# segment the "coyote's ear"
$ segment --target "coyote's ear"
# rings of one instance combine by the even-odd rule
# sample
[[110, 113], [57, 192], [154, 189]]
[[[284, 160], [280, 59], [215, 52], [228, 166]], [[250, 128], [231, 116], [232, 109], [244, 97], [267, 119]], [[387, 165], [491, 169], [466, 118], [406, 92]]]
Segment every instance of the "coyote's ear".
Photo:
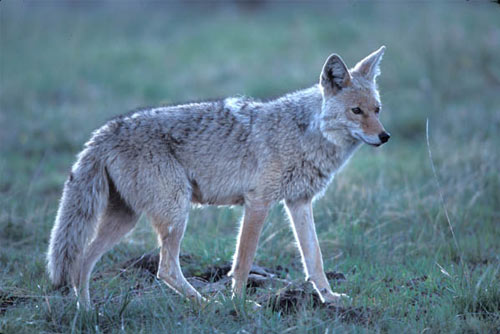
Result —
[[335, 54], [331, 54], [328, 58], [324, 64], [320, 78], [320, 84], [323, 89], [323, 93], [333, 95], [335, 94], [343, 88], [349, 85], [351, 81], [351, 77], [347, 67], [339, 55]]
[[382, 58], [385, 50], [385, 46], [381, 46], [377, 51], [375, 51], [357, 63], [353, 70], [354, 71], [360, 74], [367, 79], [372, 81], [380, 74], [380, 70], [379, 65]]

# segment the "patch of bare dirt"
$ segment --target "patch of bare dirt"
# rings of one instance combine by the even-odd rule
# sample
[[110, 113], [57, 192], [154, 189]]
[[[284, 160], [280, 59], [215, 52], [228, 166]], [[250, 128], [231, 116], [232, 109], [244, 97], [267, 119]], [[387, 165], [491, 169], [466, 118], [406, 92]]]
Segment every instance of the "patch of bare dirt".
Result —
[[[310, 283], [302, 281], [293, 281], [287, 278], [288, 269], [280, 266], [274, 269], [266, 268], [253, 264], [249, 275], [247, 287], [250, 293], [255, 293], [253, 299], [261, 305], [271, 307], [275, 312], [292, 313], [297, 312], [302, 308], [309, 306], [322, 309], [347, 322], [370, 323], [374, 313], [368, 308], [341, 307], [322, 303], [318, 295]], [[230, 263], [211, 266], [203, 271], [186, 270], [185, 275], [190, 283], [203, 294], [215, 294], [222, 291], [226, 291], [230, 288], [231, 278], [227, 276], [231, 268]], [[155, 276], [158, 268], [159, 258], [158, 254], [146, 254], [138, 258], [131, 259], [121, 266], [122, 270], [130, 268], [140, 268]], [[345, 274], [338, 272], [331, 271], [326, 273], [327, 278], [340, 283], [346, 280]], [[190, 255], [181, 255], [181, 264], [193, 264], [194, 260]]]
[[324, 310], [343, 321], [367, 324], [371, 323], [374, 316], [374, 312], [368, 308], [364, 308], [332, 305], [322, 303], [318, 295], [310, 283], [301, 281], [303, 282], [289, 282], [289, 284], [277, 292], [266, 295], [257, 296], [257, 301], [263, 305], [268, 305], [275, 311], [289, 314], [297, 312], [306, 307], [310, 306]]
[[[230, 284], [230, 279], [227, 275], [231, 268], [230, 264], [209, 266], [206, 270], [200, 272], [187, 269], [185, 275], [190, 283], [196, 288], [205, 293], [213, 293], [221, 291], [227, 288]], [[281, 272], [284, 272], [282, 267], [275, 270], [261, 267], [257, 265], [253, 265], [250, 271], [247, 287], [251, 290], [260, 287], [277, 285], [281, 287], [289, 283], [286, 279], [282, 278]], [[131, 259], [120, 266], [122, 270], [126, 270], [130, 268], [138, 268], [146, 271], [155, 277], [158, 268], [159, 260], [159, 255], [149, 253], [137, 258]], [[191, 264], [193, 261], [192, 257], [188, 255], [181, 255], [180, 259], [182, 264]]]
[[121, 267], [122, 270], [126, 270], [130, 268], [137, 268], [142, 269], [150, 273], [151, 275], [156, 276], [157, 271], [159, 262], [159, 255], [155, 254], [147, 253], [140, 257], [129, 260], [122, 264]]
[[17, 296], [13, 294], [10, 294], [6, 292], [0, 291], [0, 315], [4, 314], [7, 310], [9, 308], [14, 306], [27, 300], [29, 298], [22, 296]]

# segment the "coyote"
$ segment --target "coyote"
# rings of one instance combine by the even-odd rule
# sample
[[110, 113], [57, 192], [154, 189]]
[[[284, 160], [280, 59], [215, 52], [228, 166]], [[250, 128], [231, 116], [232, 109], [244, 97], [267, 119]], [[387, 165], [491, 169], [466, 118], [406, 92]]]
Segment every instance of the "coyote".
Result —
[[243, 205], [244, 210], [231, 272], [233, 297], [243, 295], [263, 224], [271, 206], [278, 201], [283, 201], [300, 251], [306, 277], [313, 285], [323, 302], [340, 304], [346, 295], [333, 292], [324, 273], [322, 257], [313, 220], [312, 201], [324, 191], [336, 172], [342, 168], [362, 142], [375, 146], [385, 143], [390, 137], [378, 119], [381, 105], [375, 79], [380, 73], [379, 65], [385, 49], [383, 45], [349, 70], [339, 55], [331, 54], [323, 66], [318, 84], [267, 102], [241, 97], [235, 97], [217, 101], [168, 106], [141, 110], [112, 119], [96, 131], [79, 154], [66, 182], [51, 235], [47, 258], [49, 276], [55, 285], [71, 284], [82, 302], [89, 306], [89, 276], [98, 259], [134, 228], [140, 214], [145, 213], [153, 223], [161, 248], [157, 277], [178, 293], [199, 302], [205, 300], [184, 277], [179, 264], [179, 253], [191, 203], [203, 205]]

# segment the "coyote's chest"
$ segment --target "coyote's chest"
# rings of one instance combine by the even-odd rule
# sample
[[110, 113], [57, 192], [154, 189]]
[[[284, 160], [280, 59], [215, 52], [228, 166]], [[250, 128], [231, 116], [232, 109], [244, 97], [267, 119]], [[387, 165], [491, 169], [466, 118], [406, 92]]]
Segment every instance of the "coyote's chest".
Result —
[[312, 198], [324, 191], [332, 180], [334, 176], [345, 164], [359, 145], [355, 143], [348, 145], [335, 145], [322, 143], [323, 145], [317, 145], [310, 147], [310, 150], [299, 153], [283, 171], [281, 185], [283, 198], [291, 200], [296, 199]]

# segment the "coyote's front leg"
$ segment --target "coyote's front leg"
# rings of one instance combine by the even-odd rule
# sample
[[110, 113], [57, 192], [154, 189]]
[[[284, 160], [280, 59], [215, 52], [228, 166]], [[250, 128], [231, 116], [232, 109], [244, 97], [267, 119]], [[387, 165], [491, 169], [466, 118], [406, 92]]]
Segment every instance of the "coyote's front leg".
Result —
[[269, 209], [269, 204], [257, 201], [253, 201], [250, 203], [245, 204], [245, 209], [243, 221], [242, 221], [237, 241], [236, 252], [234, 256], [232, 268], [228, 275], [232, 277], [232, 283], [233, 295], [240, 296], [242, 295], [246, 287], [247, 280], [256, 251], [261, 230]]
[[292, 223], [294, 235], [298, 243], [307, 280], [311, 282], [319, 294], [322, 301], [327, 303], [340, 304], [343, 298], [350, 298], [344, 294], [334, 293], [331, 289], [323, 269], [323, 260], [316, 233], [312, 210], [312, 205], [310, 200], [302, 200], [300, 201], [286, 201], [286, 208]]

